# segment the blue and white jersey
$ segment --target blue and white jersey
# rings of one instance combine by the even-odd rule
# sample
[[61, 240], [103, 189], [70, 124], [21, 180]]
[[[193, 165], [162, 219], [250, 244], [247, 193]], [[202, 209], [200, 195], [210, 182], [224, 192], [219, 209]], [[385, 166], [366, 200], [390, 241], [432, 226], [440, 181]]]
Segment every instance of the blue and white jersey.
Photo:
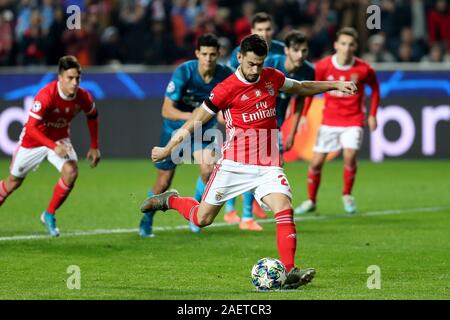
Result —
[[[165, 96], [176, 102], [176, 108], [184, 112], [193, 112], [195, 108], [199, 107], [209, 96], [212, 89], [219, 83], [234, 73], [233, 70], [226, 66], [219, 64], [216, 65], [215, 74], [213, 78], [209, 83], [205, 83], [198, 71], [198, 60], [191, 60], [182, 64], [176, 68], [166, 89]], [[208, 127], [210, 127], [217, 122], [216, 116], [208, 122]], [[180, 123], [184, 123], [184, 121], [180, 121]]]
[[[209, 97], [210, 93], [214, 87], [234, 73], [232, 69], [226, 66], [219, 64], [216, 65], [215, 73], [213, 78], [209, 83], [205, 83], [198, 72], [198, 60], [191, 60], [182, 64], [176, 68], [166, 89], [165, 96], [170, 99], [176, 102], [176, 108], [184, 112], [192, 112], [198, 107]], [[159, 146], [165, 146], [170, 140], [174, 132], [182, 127], [186, 121], [182, 120], [171, 120], [163, 117], [163, 120]], [[212, 147], [211, 141], [203, 141], [199, 144], [196, 143], [192, 134], [190, 143], [192, 155], [197, 150]], [[170, 157], [164, 161], [155, 163], [156, 167], [161, 170], [170, 170], [175, 168], [177, 164], [175, 164]], [[202, 133], [216, 126], [217, 122], [216, 116], [202, 126]]]
[[[303, 64], [296, 72], [292, 73], [288, 73], [285, 67], [286, 55], [274, 55], [265, 60], [264, 67], [272, 67], [280, 71], [287, 77], [300, 81], [307, 80], [312, 82], [315, 78], [315, 72], [314, 65], [306, 60]], [[292, 94], [288, 94], [280, 91], [277, 96], [276, 109], [277, 125], [279, 129], [283, 123], [285, 119], [287, 109], [292, 96]]]
[[[273, 55], [284, 54], [284, 48], [285, 46], [283, 42], [276, 40], [272, 40], [271, 46], [270, 46], [268, 54], [266, 58], [266, 60]], [[232, 67], [233, 69], [237, 69], [239, 65], [239, 62], [237, 58], [237, 53], [240, 52], [240, 45], [233, 50], [231, 54], [228, 62], [228, 66]]]

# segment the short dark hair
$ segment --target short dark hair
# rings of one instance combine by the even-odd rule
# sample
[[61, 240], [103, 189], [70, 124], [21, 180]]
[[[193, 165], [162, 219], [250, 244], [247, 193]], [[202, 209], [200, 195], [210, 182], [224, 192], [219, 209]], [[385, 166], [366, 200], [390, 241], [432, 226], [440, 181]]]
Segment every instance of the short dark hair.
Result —
[[355, 28], [351, 27], [342, 27], [336, 34], [336, 41], [341, 35], [345, 35], [353, 37], [355, 41], [358, 41], [358, 33]]
[[308, 40], [306, 36], [302, 32], [295, 30], [291, 30], [287, 35], [285, 39], [285, 46], [289, 48], [296, 45], [304, 44], [304, 43], [308, 44]]
[[252, 34], [243, 38], [240, 45], [240, 51], [242, 55], [244, 55], [248, 52], [252, 52], [256, 54], [258, 56], [266, 56], [268, 53], [268, 46], [266, 41], [260, 36], [256, 34]]
[[220, 48], [220, 44], [217, 36], [211, 33], [208, 33], [204, 34], [198, 38], [196, 50], [200, 50], [200, 47], [204, 46], [207, 47], [215, 47], [218, 49]]
[[78, 70], [79, 73], [81, 73], [81, 66], [76, 57], [71, 55], [67, 55], [60, 58], [58, 64], [58, 73], [60, 74], [69, 69], [70, 69], [74, 68]]
[[259, 12], [255, 14], [254, 14], [251, 19], [251, 24], [252, 28], [254, 28], [256, 23], [259, 23], [269, 21], [272, 23], [273, 23], [273, 19], [271, 15], [270, 15], [265, 12]]

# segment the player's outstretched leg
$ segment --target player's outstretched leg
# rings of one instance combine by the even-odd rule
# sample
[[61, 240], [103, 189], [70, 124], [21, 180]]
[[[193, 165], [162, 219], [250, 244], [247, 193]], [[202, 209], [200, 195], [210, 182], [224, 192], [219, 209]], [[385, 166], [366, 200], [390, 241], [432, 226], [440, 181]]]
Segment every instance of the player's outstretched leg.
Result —
[[311, 268], [302, 270], [295, 266], [295, 258], [297, 243], [297, 236], [295, 223], [293, 217], [293, 210], [287, 195], [280, 193], [272, 193], [265, 196], [263, 200], [271, 209], [275, 213], [276, 227], [276, 233], [277, 245], [281, 262], [286, 266], [287, 276], [283, 289], [295, 289], [312, 281], [315, 275], [315, 270]]
[[145, 200], [141, 207], [141, 212], [155, 211], [159, 210], [166, 211], [169, 209], [173, 209], [179, 212], [185, 219], [202, 228], [211, 224], [219, 212], [222, 206], [211, 205], [205, 202], [200, 203], [193, 198], [189, 197], [180, 197], [178, 192], [176, 190], [172, 189], [161, 194], [155, 195]]
[[41, 214], [41, 221], [46, 227], [48, 231], [51, 236], [56, 237], [60, 234], [59, 230], [56, 226], [56, 217], [55, 219], [56, 210], [62, 205], [69, 195], [72, 190], [78, 175], [78, 170], [77, 163], [71, 160], [64, 163], [61, 173], [61, 177], [60, 178], [55, 186], [52, 197], [46, 211]]
[[[199, 202], [200, 202], [205, 188], [205, 184], [203, 181], [201, 176], [199, 176], [196, 183], [195, 194], [194, 198]], [[199, 233], [201, 230], [202, 229], [194, 224], [195, 223], [189, 222], [189, 226], [191, 231], [194, 233]]]

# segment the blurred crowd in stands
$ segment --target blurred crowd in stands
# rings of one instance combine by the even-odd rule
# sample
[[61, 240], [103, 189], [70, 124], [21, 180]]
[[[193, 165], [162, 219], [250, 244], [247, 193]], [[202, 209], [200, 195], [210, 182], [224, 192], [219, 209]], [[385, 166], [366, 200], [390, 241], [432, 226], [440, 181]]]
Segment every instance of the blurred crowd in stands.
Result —
[[[325, 55], [332, 53], [335, 33], [341, 27], [354, 26], [360, 34], [358, 55], [371, 62], [441, 62], [450, 60], [450, 8], [448, 0], [237, 0], [15, 0], [0, 0], [0, 66], [29, 65], [55, 65], [61, 55], [70, 54], [77, 56], [83, 65], [127, 64], [172, 65], [193, 58], [196, 40], [203, 32], [212, 32], [219, 36], [222, 47], [221, 60], [225, 62], [232, 50], [244, 36], [250, 33], [250, 18], [255, 12], [264, 11], [272, 14], [276, 26], [274, 38], [282, 41], [286, 33], [293, 28], [302, 31], [310, 38], [310, 60], [314, 61]], [[375, 4], [381, 9], [381, 30], [369, 30], [366, 25], [368, 6]], [[81, 10], [81, 29], [69, 30], [66, 23], [69, 15], [66, 8], [76, 4]]]

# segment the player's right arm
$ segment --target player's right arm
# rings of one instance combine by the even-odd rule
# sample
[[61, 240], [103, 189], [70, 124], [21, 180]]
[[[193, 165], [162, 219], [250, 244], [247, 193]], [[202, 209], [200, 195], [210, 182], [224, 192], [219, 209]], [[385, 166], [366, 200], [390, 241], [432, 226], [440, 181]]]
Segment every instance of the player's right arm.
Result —
[[162, 109], [162, 116], [167, 119], [172, 120], [182, 120], [186, 121], [190, 119], [192, 114], [192, 113], [188, 112], [184, 112], [176, 108], [176, 102], [171, 99], [165, 96]]
[[379, 83], [377, 79], [375, 71], [370, 66], [367, 82], [371, 88], [372, 90], [371, 101], [370, 112], [368, 118], [368, 123], [370, 130], [371, 131], [375, 131], [377, 127], [377, 124], [376, 115], [380, 99], [380, 92]]
[[173, 135], [171, 139], [165, 147], [153, 147], [151, 157], [154, 162], [160, 161], [170, 156], [175, 147], [177, 147], [184, 139], [192, 134], [197, 126], [201, 124], [202, 125], [210, 120], [216, 115], [218, 111], [228, 107], [230, 96], [228, 90], [224, 89], [224, 82], [222, 82], [213, 89], [209, 97], [202, 103], [201, 107], [197, 108], [192, 114], [191, 118]]
[[168, 157], [172, 152], [185, 138], [189, 136], [194, 132], [194, 128], [199, 125], [202, 125], [210, 120], [214, 115], [209, 112], [204, 108], [198, 108], [192, 113], [192, 117], [173, 135], [171, 139], [165, 147], [153, 147], [151, 157], [153, 162], [157, 162], [162, 160]]

